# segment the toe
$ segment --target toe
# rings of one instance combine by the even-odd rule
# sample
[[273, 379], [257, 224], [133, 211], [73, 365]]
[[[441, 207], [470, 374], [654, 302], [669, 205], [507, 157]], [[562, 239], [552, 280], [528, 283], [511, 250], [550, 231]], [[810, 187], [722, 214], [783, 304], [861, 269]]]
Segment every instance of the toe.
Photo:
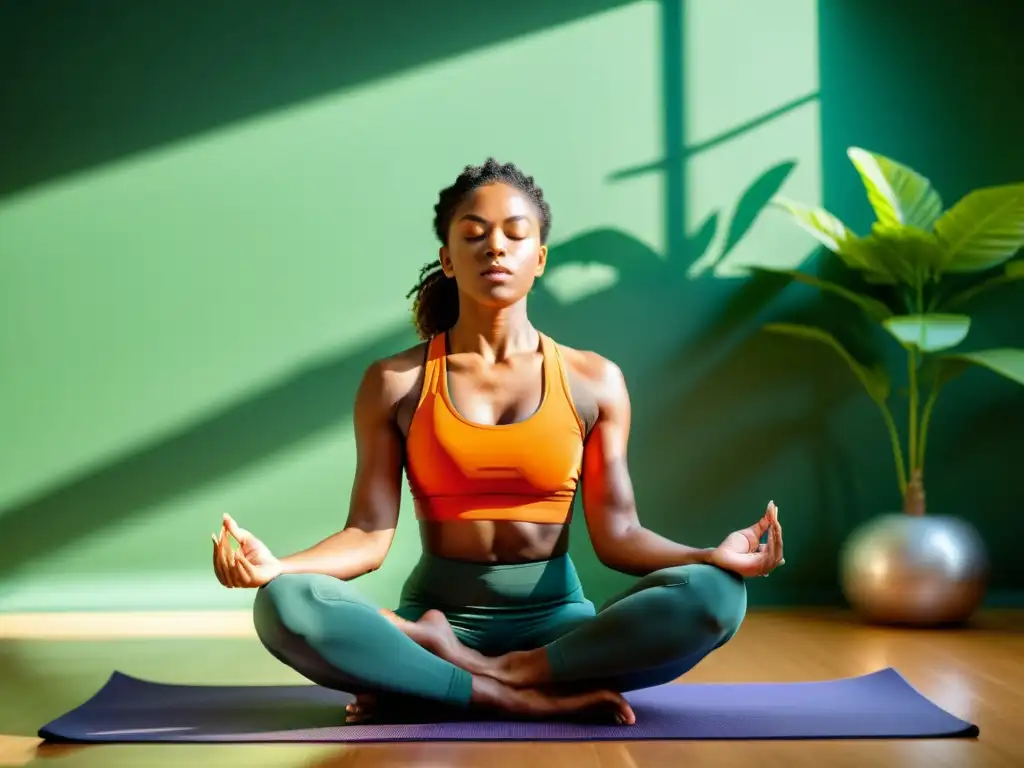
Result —
[[636, 721], [635, 713], [629, 705], [630, 704], [624, 702], [620, 709], [619, 715], [622, 719], [623, 724], [628, 725], [634, 725]]

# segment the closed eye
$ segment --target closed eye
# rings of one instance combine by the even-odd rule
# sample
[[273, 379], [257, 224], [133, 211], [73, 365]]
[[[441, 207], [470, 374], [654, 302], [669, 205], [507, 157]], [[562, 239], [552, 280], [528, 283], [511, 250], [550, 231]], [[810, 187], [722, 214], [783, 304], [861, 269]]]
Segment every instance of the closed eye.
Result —
[[[526, 240], [529, 236], [529, 219], [524, 215], [517, 215], [508, 218], [503, 222], [502, 227], [505, 236], [512, 240]], [[474, 214], [467, 214], [462, 217], [462, 221], [469, 223], [464, 232], [463, 237], [468, 242], [476, 242], [486, 238], [489, 222], [485, 219]]]

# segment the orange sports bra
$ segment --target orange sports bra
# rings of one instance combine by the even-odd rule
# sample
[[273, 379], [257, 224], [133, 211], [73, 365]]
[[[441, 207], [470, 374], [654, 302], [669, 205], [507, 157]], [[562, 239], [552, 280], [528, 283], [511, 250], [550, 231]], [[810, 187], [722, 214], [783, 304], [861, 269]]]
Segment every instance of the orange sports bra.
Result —
[[462, 417], [453, 405], [448, 392], [446, 334], [437, 334], [429, 343], [419, 403], [411, 421], [406, 442], [407, 473], [419, 520], [436, 521], [469, 520], [515, 521], [558, 524], [568, 522], [581, 471], [585, 431], [571, 398], [562, 357], [552, 339], [540, 334], [543, 363], [543, 388], [540, 407], [525, 421], [499, 425], [476, 424]]

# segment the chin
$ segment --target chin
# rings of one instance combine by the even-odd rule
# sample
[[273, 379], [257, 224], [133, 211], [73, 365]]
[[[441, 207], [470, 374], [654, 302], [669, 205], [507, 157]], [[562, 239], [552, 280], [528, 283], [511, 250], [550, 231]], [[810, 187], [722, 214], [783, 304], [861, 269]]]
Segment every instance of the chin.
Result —
[[484, 283], [474, 293], [474, 298], [482, 305], [496, 309], [501, 309], [519, 302], [529, 294], [529, 286], [516, 285], [510, 283], [500, 284]]
[[526, 297], [525, 293], [504, 288], [497, 288], [491, 291], [482, 293], [474, 297], [478, 304], [489, 309], [498, 310], [507, 308], [516, 304]]

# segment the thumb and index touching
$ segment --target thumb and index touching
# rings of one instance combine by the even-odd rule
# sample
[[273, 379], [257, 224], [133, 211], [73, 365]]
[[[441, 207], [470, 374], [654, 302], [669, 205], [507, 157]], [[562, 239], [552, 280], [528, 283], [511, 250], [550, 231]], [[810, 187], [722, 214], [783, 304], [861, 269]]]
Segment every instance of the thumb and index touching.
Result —
[[[244, 546], [250, 536], [248, 531], [240, 527], [229, 514], [224, 513], [221, 537], [225, 531], [241, 546]], [[215, 533], [213, 536], [215, 543], [219, 540]]]

